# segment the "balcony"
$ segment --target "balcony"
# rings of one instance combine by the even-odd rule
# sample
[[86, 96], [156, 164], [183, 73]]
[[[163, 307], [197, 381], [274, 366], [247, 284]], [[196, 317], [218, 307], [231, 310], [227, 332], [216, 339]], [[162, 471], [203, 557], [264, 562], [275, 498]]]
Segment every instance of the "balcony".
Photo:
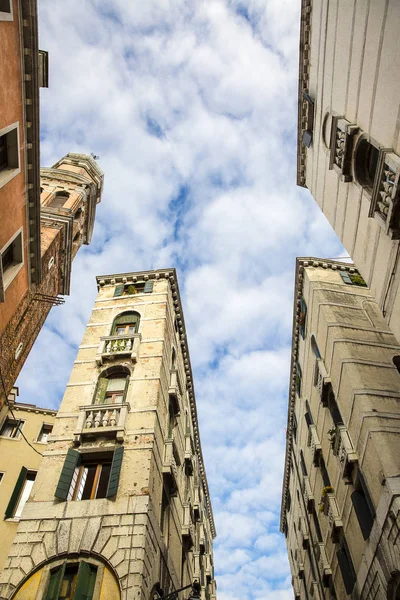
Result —
[[381, 226], [391, 239], [400, 239], [400, 187], [399, 183], [400, 167], [400, 157], [394, 153], [381, 148], [379, 155], [377, 170], [375, 178], [373, 194], [371, 200], [369, 216], [376, 218]]
[[307, 444], [311, 449], [312, 458], [314, 466], [318, 466], [322, 452], [322, 448], [315, 424], [310, 424], [309, 427], [308, 439]]
[[351, 440], [347, 427], [344, 425], [338, 425], [335, 430], [333, 442], [333, 454], [338, 457], [341, 464], [342, 473], [342, 477], [349, 477], [353, 468], [358, 462], [358, 457]]
[[169, 488], [171, 495], [175, 495], [177, 490], [178, 480], [178, 470], [175, 456], [176, 452], [175, 444], [173, 439], [170, 438], [165, 441], [164, 448], [164, 457], [162, 469], [163, 476]]
[[343, 182], [348, 182], [352, 181], [352, 172], [351, 167], [354, 136], [358, 131], [358, 127], [344, 119], [345, 118], [335, 116], [332, 120], [331, 141], [330, 160], [329, 169], [333, 169], [340, 175]]
[[96, 357], [96, 361], [98, 365], [102, 365], [105, 360], [118, 359], [124, 356], [128, 356], [133, 362], [137, 362], [141, 338], [141, 334], [137, 333], [133, 334], [127, 334], [101, 337], [101, 340]]
[[130, 408], [129, 402], [120, 404], [109, 404], [80, 406], [77, 427], [74, 433], [74, 442], [77, 446], [81, 443], [83, 438], [88, 438], [98, 436], [103, 436], [116, 437], [117, 441], [123, 441], [125, 432], [125, 421]]
[[303, 490], [302, 488], [303, 493], [307, 506], [307, 512], [312, 513], [315, 503], [314, 497], [308, 476], [303, 476]]
[[182, 522], [181, 531], [182, 539], [186, 541], [190, 549], [193, 546], [195, 538], [195, 532], [193, 523], [192, 514], [191, 508], [189, 504], [183, 504], [183, 518]]
[[322, 504], [323, 512], [328, 518], [328, 522], [332, 529], [331, 537], [334, 542], [338, 541], [338, 536], [340, 531], [343, 527], [340, 513], [335, 494], [332, 492], [328, 492], [322, 500]]
[[318, 563], [322, 578], [324, 587], [329, 587], [330, 580], [332, 576], [332, 572], [330, 564], [327, 555], [325, 545], [324, 543], [318, 543], [317, 555], [318, 559]]
[[170, 399], [172, 400], [175, 414], [179, 414], [181, 410], [180, 401], [183, 391], [181, 379], [179, 373], [178, 369], [171, 369], [170, 374], [170, 383], [168, 391]]

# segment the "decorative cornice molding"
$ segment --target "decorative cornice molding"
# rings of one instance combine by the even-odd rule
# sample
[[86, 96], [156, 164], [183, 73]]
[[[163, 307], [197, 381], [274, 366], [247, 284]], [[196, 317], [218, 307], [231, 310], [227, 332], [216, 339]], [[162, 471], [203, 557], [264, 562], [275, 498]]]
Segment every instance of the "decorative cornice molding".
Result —
[[25, 405], [22, 403], [15, 403], [13, 406], [13, 411], [18, 412], [16, 411], [25, 412], [39, 414], [41, 414], [54, 417], [57, 415], [57, 411], [52, 409], [49, 409], [38, 407], [35, 405]]
[[307, 103], [304, 102], [303, 92], [309, 93], [310, 46], [311, 44], [311, 22], [312, 0], [302, 0], [301, 12], [300, 31], [299, 62], [298, 99], [298, 127], [297, 150], [297, 186], [306, 187], [306, 164], [307, 150], [302, 141], [303, 133], [305, 129], [304, 125], [307, 120]]
[[216, 532], [209, 490], [205, 469], [201, 445], [194, 388], [193, 375], [191, 365], [185, 325], [176, 270], [173, 268], [157, 270], [97, 276], [96, 278], [98, 289], [107, 285], [114, 285], [134, 280], [138, 280], [165, 279], [169, 281], [172, 294], [172, 298], [175, 314], [177, 320], [185, 372], [190, 403], [192, 421], [195, 441], [194, 441], [199, 464], [200, 473], [207, 502], [212, 536], [216, 538]]
[[303, 291], [304, 273], [304, 269], [308, 267], [321, 268], [325, 270], [357, 272], [353, 263], [344, 263], [327, 259], [322, 259], [311, 257], [296, 259], [296, 268], [294, 296], [292, 343], [290, 374], [288, 408], [287, 428], [286, 437], [286, 446], [282, 492], [281, 512], [280, 521], [280, 529], [283, 533], [286, 521], [286, 507], [290, 476], [292, 465], [293, 433], [293, 423], [294, 409], [296, 397], [296, 364], [298, 360], [298, 356], [300, 313], [300, 301]]

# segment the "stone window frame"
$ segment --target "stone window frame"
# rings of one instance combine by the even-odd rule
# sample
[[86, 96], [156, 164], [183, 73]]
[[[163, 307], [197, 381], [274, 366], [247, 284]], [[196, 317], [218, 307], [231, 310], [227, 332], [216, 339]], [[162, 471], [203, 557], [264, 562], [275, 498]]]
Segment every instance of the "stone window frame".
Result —
[[54, 427], [54, 423], [42, 422], [38, 435], [35, 441], [35, 443], [48, 445], [46, 444], [49, 442], [41, 440], [41, 436], [45, 428], [51, 428], [49, 434], [51, 434]]
[[[97, 573], [96, 580], [92, 597], [92, 600], [100, 600], [101, 590], [104, 575], [105, 567], [104, 563], [91, 556], [81, 555], [77, 557], [71, 557], [67, 556], [53, 561], [44, 565], [42, 574], [38, 588], [36, 597], [45, 600], [52, 571], [62, 566], [64, 563], [73, 565], [74, 564], [78, 564], [82, 562], [89, 563], [97, 568]], [[29, 576], [25, 581], [29, 580]]]
[[5, 10], [0, 10], [0, 21], [13, 21], [13, 0], [9, 0], [9, 10], [3, 11]]
[[21, 159], [20, 136], [19, 122], [16, 122], [0, 130], [0, 136], [6, 136], [7, 152], [7, 167], [0, 169], [0, 189], [6, 185], [10, 181], [21, 172]]
[[[0, 302], [5, 302], [5, 294], [7, 289], [11, 284], [25, 264], [24, 243], [24, 234], [22, 226], [0, 250]], [[12, 264], [8, 265], [6, 269], [3, 272], [3, 262], [2, 257], [10, 247], [12, 243], [16, 245], [13, 251], [13, 259]]]
[[354, 142], [355, 136], [359, 131], [359, 127], [355, 124], [347, 120], [344, 116], [338, 115], [332, 115], [330, 143], [329, 170], [335, 170], [338, 174], [343, 182], [347, 183], [353, 181], [353, 176], [352, 171]]
[[392, 149], [380, 148], [374, 183], [372, 190], [369, 216], [375, 219], [390, 238], [396, 240], [400, 239], [400, 158]]

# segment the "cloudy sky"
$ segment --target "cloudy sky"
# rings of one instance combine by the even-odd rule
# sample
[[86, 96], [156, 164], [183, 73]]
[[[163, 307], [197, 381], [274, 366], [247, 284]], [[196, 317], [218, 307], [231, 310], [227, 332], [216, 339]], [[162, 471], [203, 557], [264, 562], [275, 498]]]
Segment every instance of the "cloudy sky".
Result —
[[63, 307], [53, 309], [19, 380], [21, 401], [58, 407], [96, 294], [95, 275], [175, 266], [178, 272], [191, 353], [204, 453], [218, 534], [214, 548], [219, 600], [287, 600], [292, 597], [284, 540], [278, 529], [285, 433], [295, 256], [339, 257], [343, 250], [308, 192], [296, 188], [296, 121], [299, 15], [299, 0], [40, 0], [40, 47], [50, 52], [50, 89], [41, 91], [42, 166], [49, 166], [69, 151], [97, 154], [106, 178], [91, 246], [83, 248], [74, 263], [71, 294]]

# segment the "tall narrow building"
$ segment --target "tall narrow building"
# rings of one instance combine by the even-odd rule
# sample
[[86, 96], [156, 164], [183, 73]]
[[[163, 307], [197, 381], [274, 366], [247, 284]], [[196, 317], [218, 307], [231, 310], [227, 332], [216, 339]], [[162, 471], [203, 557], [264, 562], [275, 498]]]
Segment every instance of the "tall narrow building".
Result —
[[[146, 600], [160, 598], [175, 590], [187, 588], [178, 598], [200, 597], [204, 600], [216, 600], [212, 545], [215, 529], [200, 441], [193, 382], [184, 320], [175, 269], [97, 277], [98, 296], [81, 344], [30, 498], [21, 514], [18, 529], [0, 580], [0, 599], [34, 600]], [[195, 580], [199, 582], [200, 594], [189, 594]]]
[[295, 599], [340, 600], [349, 597], [364, 600], [398, 600], [400, 592], [400, 347], [381, 314], [378, 304], [354, 266], [327, 260], [311, 259], [297, 259], [287, 438], [281, 516], [281, 529], [286, 536]]

